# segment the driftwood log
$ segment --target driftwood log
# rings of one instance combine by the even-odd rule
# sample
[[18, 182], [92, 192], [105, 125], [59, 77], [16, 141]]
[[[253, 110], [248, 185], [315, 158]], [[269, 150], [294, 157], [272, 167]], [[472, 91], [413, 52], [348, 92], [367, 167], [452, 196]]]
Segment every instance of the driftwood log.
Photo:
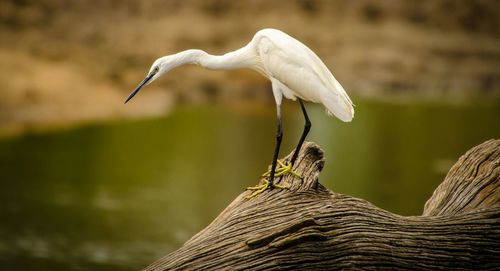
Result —
[[148, 266], [146, 270], [374, 270], [500, 270], [500, 205], [499, 188], [500, 140], [490, 140], [470, 150], [459, 159], [427, 202], [422, 216], [404, 217], [381, 209], [364, 200], [332, 192], [318, 182], [318, 176], [324, 164], [323, 152], [313, 143], [305, 143], [294, 170], [302, 175], [302, 179], [288, 175], [280, 181], [289, 185], [289, 190], [272, 189], [249, 200], [244, 198], [251, 192], [243, 192], [208, 226], [190, 239], [180, 248]]

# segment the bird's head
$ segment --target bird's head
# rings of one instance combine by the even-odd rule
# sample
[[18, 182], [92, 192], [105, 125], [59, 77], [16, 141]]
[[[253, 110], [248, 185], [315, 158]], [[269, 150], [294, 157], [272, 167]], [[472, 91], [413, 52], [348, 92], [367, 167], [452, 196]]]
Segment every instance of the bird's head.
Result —
[[142, 87], [149, 84], [173, 68], [172, 63], [170, 56], [166, 56], [156, 60], [151, 67], [147, 75], [130, 94], [126, 100], [125, 103], [126, 103], [131, 99], [140, 91]]

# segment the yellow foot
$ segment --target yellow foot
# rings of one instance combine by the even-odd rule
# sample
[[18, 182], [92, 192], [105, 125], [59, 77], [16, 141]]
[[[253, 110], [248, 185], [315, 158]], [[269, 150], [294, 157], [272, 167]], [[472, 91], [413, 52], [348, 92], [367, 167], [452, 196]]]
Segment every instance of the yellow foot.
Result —
[[[289, 173], [298, 178], [302, 178], [300, 174], [297, 173], [292, 170], [292, 165], [289, 163], [285, 164], [279, 160], [277, 160], [278, 165], [275, 171], [275, 176], [273, 177], [278, 177], [283, 176], [288, 173]], [[262, 177], [270, 177], [271, 170], [269, 170], [262, 175]]]
[[252, 187], [247, 187], [247, 190], [253, 190], [255, 191], [251, 194], [245, 197], [246, 199], [250, 199], [261, 193], [267, 189], [270, 188], [286, 189], [288, 187], [286, 186], [277, 184], [273, 182], [271, 186], [270, 182], [268, 180], [264, 179], [263, 182], [265, 183]]

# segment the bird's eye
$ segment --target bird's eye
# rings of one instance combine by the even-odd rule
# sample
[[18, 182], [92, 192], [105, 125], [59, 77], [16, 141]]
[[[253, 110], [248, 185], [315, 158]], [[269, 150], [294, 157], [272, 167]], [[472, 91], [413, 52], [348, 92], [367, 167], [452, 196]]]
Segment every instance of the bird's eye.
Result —
[[159, 67], [157, 65], [154, 69], [154, 73], [157, 73], [159, 71]]

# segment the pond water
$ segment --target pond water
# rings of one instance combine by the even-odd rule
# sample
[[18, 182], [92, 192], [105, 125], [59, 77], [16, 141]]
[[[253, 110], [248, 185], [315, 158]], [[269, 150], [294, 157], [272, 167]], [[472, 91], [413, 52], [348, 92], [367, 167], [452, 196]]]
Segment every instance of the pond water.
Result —
[[[220, 105], [180, 108], [168, 116], [162, 118], [101, 124], [67, 130], [0, 139], [0, 270], [137, 270], [176, 248], [205, 226], [247, 186], [254, 185], [271, 160], [275, 137], [275, 113], [272, 105], [254, 105], [226, 106]], [[366, 199], [380, 207], [402, 215], [419, 215], [424, 204], [454, 162], [468, 149], [486, 140], [500, 136], [500, 107], [498, 103], [456, 106], [434, 103], [397, 103], [357, 100], [356, 117], [352, 123], [346, 124], [325, 115], [322, 107], [307, 105], [313, 125], [309, 140], [319, 143], [324, 149], [327, 161], [320, 178], [323, 184], [334, 191]], [[284, 139], [281, 156], [293, 150], [303, 125], [302, 115], [295, 104], [287, 104], [284, 110]]]

